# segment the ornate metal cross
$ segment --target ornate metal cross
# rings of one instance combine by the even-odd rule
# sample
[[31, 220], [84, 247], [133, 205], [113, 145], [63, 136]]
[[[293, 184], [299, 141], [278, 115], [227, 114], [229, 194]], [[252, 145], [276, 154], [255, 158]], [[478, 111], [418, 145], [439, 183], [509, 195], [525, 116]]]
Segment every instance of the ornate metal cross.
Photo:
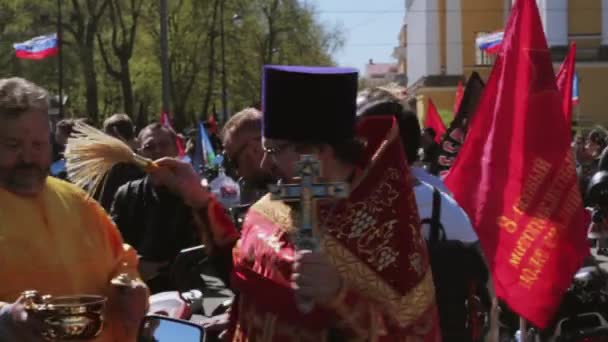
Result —
[[304, 237], [312, 237], [312, 233], [313, 229], [316, 225], [315, 212], [316, 208], [314, 205], [316, 200], [330, 198], [346, 198], [349, 194], [349, 184], [342, 182], [324, 183], [318, 182], [321, 165], [319, 160], [313, 155], [301, 155], [300, 159], [296, 164], [296, 172], [300, 183], [292, 184], [285, 184], [269, 185], [272, 200], [281, 200], [287, 202], [299, 202], [300, 204], [297, 240], [295, 245], [299, 249], [310, 249], [315, 250], [314, 246], [305, 246], [314, 241], [311, 239], [307, 239]]
[[[313, 235], [313, 229], [316, 225], [315, 204], [316, 200], [328, 198], [346, 198], [349, 193], [349, 185], [343, 182], [325, 183], [318, 182], [321, 165], [319, 160], [313, 155], [301, 155], [300, 159], [296, 164], [296, 172], [298, 176], [299, 183], [293, 184], [284, 184], [270, 185], [269, 190], [271, 194], [271, 199], [276, 200], [281, 200], [287, 202], [299, 202], [300, 204], [298, 228], [295, 237], [294, 243], [297, 250], [314, 250], [318, 249], [318, 241]], [[298, 309], [303, 313], [308, 313], [312, 311], [314, 307], [314, 301], [310, 298], [297, 296], [296, 301]]]

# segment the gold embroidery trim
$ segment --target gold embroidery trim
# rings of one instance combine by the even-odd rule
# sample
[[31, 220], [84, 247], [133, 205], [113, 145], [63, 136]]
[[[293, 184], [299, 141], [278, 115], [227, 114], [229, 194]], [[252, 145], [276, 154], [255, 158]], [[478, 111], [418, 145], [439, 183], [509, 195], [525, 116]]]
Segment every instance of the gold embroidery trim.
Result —
[[374, 153], [371, 160], [360, 175], [356, 178], [351, 187], [351, 192], [355, 190], [362, 182], [373, 167], [376, 163], [381, 155], [383, 154], [390, 144], [392, 142], [398, 137], [398, 131], [396, 123], [391, 129], [379, 147]]
[[334, 310], [342, 317], [341, 325], [355, 332], [356, 335], [360, 337], [367, 337], [368, 333], [365, 326], [361, 326], [361, 321], [366, 318], [370, 318], [363, 315], [369, 314], [370, 308], [363, 303], [358, 302], [352, 307], [348, 307], [343, 303], [334, 307]]
[[339, 291], [335, 298], [334, 298], [328, 303], [325, 305], [331, 308], [337, 307], [342, 305], [346, 299], [347, 293], [348, 295], [349, 288], [350, 287], [346, 286], [345, 281], [342, 281], [342, 286]]
[[270, 194], [268, 194], [263, 197], [250, 208], [260, 214], [272, 222], [279, 226], [282, 231], [289, 232], [293, 231], [295, 229], [294, 214], [292, 209], [282, 201], [275, 201], [270, 199]]
[[422, 280], [405, 295], [401, 295], [385, 282], [372, 270], [363, 263], [354, 255], [340, 244], [340, 242], [329, 236], [325, 236], [321, 243], [323, 248], [331, 263], [336, 267], [343, 278], [344, 282], [361, 293], [368, 296], [373, 300], [381, 304], [384, 310], [398, 323], [401, 328], [405, 328], [413, 323], [426, 312], [435, 299], [435, 292], [432, 279], [432, 274], [430, 268], [428, 268]]

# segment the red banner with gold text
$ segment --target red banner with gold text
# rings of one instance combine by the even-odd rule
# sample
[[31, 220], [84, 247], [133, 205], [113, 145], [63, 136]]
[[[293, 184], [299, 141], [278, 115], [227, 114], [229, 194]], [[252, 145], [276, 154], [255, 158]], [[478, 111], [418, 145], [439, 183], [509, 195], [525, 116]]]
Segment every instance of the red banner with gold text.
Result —
[[469, 132], [455, 163], [445, 181], [455, 198], [468, 214], [479, 236], [481, 244], [490, 266], [497, 295], [519, 314], [542, 329], [551, 321], [574, 274], [589, 251], [586, 240], [582, 206], [572, 154], [569, 147], [570, 132], [563, 113], [561, 96], [557, 88], [550, 55], [535, 0], [519, 0], [515, 3], [506, 31], [502, 51], [497, 60], [470, 126]]

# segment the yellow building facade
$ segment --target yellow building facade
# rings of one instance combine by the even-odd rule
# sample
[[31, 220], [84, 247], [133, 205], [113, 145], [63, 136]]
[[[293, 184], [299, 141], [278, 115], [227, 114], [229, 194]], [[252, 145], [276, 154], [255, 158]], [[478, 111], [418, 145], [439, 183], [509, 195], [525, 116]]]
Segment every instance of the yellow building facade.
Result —
[[[476, 48], [475, 40], [480, 35], [504, 29], [514, 0], [405, 0], [406, 12], [403, 28], [399, 35], [399, 45], [393, 54], [397, 58], [401, 78], [407, 84], [409, 93], [415, 96], [419, 115], [425, 115], [429, 97], [441, 111], [452, 111], [458, 82], [476, 71], [486, 80], [495, 59]], [[556, 71], [566, 55], [570, 41], [577, 43], [576, 71], [579, 81], [579, 105], [575, 107], [573, 118], [582, 126], [598, 124], [608, 127], [608, 0], [537, 0], [547, 39], [553, 56]]]

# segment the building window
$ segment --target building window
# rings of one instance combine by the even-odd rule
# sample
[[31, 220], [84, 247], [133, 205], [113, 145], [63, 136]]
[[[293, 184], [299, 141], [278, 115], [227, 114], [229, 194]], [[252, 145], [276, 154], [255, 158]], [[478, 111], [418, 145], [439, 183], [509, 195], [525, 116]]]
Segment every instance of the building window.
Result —
[[[475, 61], [476, 65], [492, 65], [495, 61], [495, 55], [489, 54], [484, 51], [478, 47], [476, 43], [474, 44], [475, 50]], [[476, 34], [476, 38], [488, 34], [488, 32], [479, 32]]]

